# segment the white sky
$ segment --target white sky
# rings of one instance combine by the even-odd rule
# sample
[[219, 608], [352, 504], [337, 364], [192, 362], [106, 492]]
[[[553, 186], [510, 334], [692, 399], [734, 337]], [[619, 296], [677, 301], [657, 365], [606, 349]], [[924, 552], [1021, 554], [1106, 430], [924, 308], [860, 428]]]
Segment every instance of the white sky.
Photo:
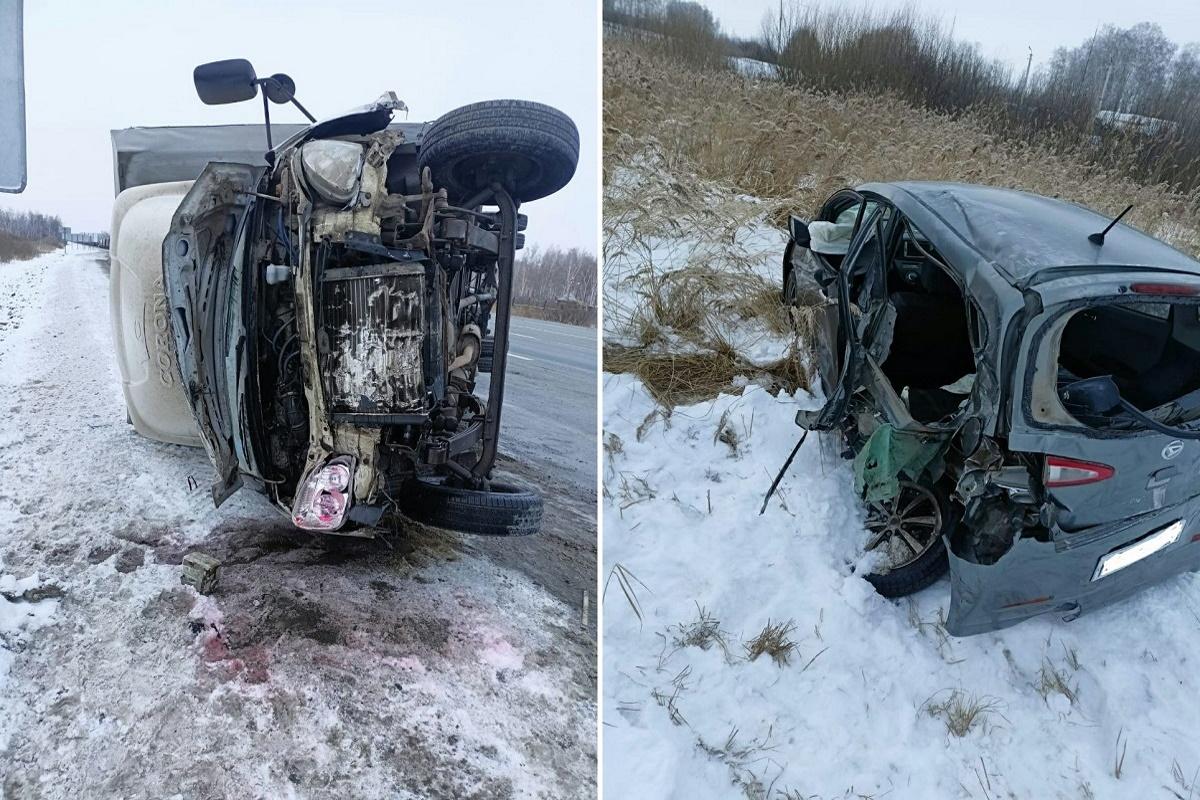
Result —
[[[192, 68], [203, 62], [232, 57], [248, 58], [261, 76], [283, 71], [295, 78], [298, 98], [318, 119], [372, 101], [389, 88], [408, 104], [410, 121], [430, 120], [457, 106], [484, 99], [515, 98], [546, 102], [571, 115], [581, 134], [581, 160], [573, 182], [554, 196], [522, 206], [530, 218], [527, 243], [598, 250], [598, 0], [457, 0], [453, 2], [402, 0], [296, 0], [172, 2], [25, 0], [25, 57], [29, 182], [23, 195], [0, 194], [0, 206], [58, 214], [66, 225], [83, 232], [109, 229], [114, 183], [109, 130], [140, 125], [262, 123], [261, 99], [225, 106], [204, 106], [192, 86]], [[291, 105], [271, 107], [274, 122], [305, 122]]]
[[[1131, 2], [1127, 0], [1004, 0], [1000, 2], [977, 0], [919, 0], [910, 4], [924, 12], [936, 14], [953, 23], [956, 38], [979, 43], [985, 56], [1003, 60], [1015, 69], [1023, 70], [1032, 46], [1034, 67], [1048, 60], [1056, 46], [1078, 46], [1094, 33], [1098, 25], [1109, 24], [1125, 27], [1144, 21], [1158, 23], [1170, 39], [1179, 44], [1200, 40], [1200, 4], [1195, 0], [1155, 0], [1151, 2]], [[764, 12], [778, 9], [778, 0], [701, 0], [716, 16], [725, 32], [745, 37], [758, 37]], [[894, 7], [902, 3], [861, 0], [839, 0], [836, 4], [825, 0], [824, 7], [835, 5], [884, 9]], [[821, 6], [821, 1], [803, 4]]]

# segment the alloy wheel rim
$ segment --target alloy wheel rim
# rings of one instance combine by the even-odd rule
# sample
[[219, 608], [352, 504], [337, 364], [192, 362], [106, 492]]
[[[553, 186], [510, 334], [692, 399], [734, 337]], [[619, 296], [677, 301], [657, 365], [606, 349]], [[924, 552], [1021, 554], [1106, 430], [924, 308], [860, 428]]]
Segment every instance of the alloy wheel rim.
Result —
[[897, 497], [869, 504], [865, 526], [870, 534], [866, 547], [867, 551], [881, 550], [885, 558], [875, 572], [885, 573], [911, 565], [938, 542], [942, 524], [942, 511], [935, 495], [927, 488], [909, 483], [901, 483], [901, 491]]

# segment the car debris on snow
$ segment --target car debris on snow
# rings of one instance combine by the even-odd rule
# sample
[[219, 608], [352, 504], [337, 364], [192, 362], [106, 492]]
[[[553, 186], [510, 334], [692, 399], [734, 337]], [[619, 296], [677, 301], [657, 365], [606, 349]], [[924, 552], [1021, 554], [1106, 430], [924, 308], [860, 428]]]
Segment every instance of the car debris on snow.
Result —
[[192, 586], [201, 594], [209, 594], [214, 591], [218, 583], [220, 562], [210, 555], [200, 552], [193, 552], [184, 556], [182, 564], [181, 577], [181, 583]]

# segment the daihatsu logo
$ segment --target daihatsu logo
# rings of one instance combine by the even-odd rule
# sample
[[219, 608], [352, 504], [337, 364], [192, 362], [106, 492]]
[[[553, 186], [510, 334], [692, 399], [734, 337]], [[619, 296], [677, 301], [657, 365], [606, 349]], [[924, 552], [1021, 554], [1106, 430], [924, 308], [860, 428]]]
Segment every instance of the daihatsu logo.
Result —
[[1176, 440], [1167, 444], [1162, 451], [1162, 457], [1166, 460], [1170, 460], [1176, 457], [1182, 452], [1184, 445], [1181, 441]]

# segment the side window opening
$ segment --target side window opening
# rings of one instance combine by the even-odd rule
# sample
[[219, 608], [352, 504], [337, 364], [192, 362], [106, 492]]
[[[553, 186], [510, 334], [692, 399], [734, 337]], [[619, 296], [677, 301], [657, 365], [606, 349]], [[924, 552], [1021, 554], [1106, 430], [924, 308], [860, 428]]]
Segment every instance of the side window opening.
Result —
[[905, 401], [913, 418], [922, 423], [934, 423], [954, 414], [962, 407], [973, 387], [976, 368], [974, 356], [975, 346], [982, 344], [982, 316], [976, 308], [971, 311], [960, 287], [947, 270], [947, 265], [928, 239], [904, 218], [886, 270], [887, 296], [896, 314], [890, 349], [881, 367], [896, 393]]
[[815, 256], [823, 261], [835, 271], [839, 271], [845, 259], [848, 246], [859, 237], [860, 227], [865, 221], [870, 219], [879, 204], [877, 200], [868, 199], [857, 201], [852, 200], [824, 209], [816, 227], [810, 223], [809, 227], [812, 238], [810, 249]]
[[[1073, 382], [1087, 378], [1111, 375], [1125, 400], [1158, 421], [1170, 425], [1180, 425], [1200, 418], [1200, 321], [1196, 306], [1167, 302], [1113, 303], [1081, 308], [1071, 314], [1062, 330], [1058, 348], [1056, 381], [1059, 393]], [[1097, 416], [1067, 404], [1066, 411], [1079, 422], [1092, 428], [1131, 429], [1144, 427], [1121, 411]]]
[[893, 212], [892, 207], [868, 200], [856, 230], [852, 247], [856, 249], [853, 263], [849, 266], [850, 298], [860, 309], [865, 310], [883, 296], [881, 281], [885, 271], [880, 268], [887, 244], [886, 238]]

